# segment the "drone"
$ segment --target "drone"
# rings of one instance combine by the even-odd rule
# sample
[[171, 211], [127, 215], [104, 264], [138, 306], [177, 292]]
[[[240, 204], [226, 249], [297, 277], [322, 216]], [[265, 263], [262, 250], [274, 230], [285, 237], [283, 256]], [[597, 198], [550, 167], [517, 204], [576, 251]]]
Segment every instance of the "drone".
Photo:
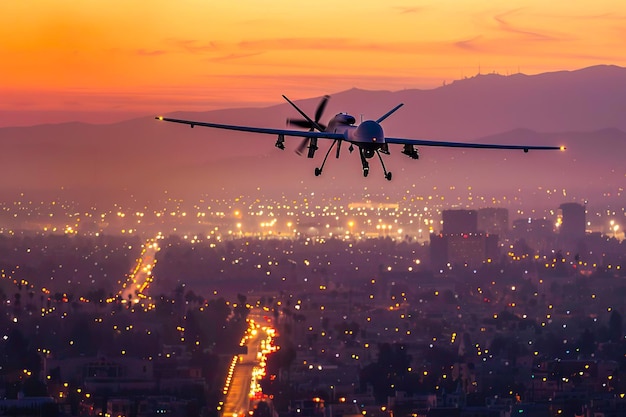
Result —
[[416, 146], [425, 146], [463, 148], [520, 150], [527, 152], [531, 150], [564, 150], [566, 147], [472, 143], [389, 137], [385, 135], [381, 123], [403, 106], [402, 102], [375, 120], [366, 120], [357, 125], [355, 117], [347, 113], [338, 113], [325, 125], [320, 122], [330, 96], [323, 96], [315, 111], [313, 119], [309, 116], [287, 97], [283, 94], [283, 98], [304, 118], [300, 119], [286, 119], [289, 125], [307, 129], [298, 130], [267, 128], [250, 126], [221, 124], [208, 122], [177, 119], [160, 116], [156, 117], [157, 120], [188, 125], [192, 128], [196, 126], [278, 136], [275, 146], [281, 150], [285, 150], [285, 137], [299, 137], [304, 138], [296, 149], [296, 153], [303, 155], [306, 148], [306, 154], [308, 158], [313, 158], [318, 148], [318, 140], [328, 140], [332, 141], [320, 166], [315, 168], [315, 176], [321, 175], [331, 151], [336, 148], [336, 158], [339, 159], [342, 143], [346, 141], [350, 153], [357, 151], [360, 158], [364, 177], [369, 175], [369, 160], [377, 156], [380, 162], [385, 178], [390, 181], [393, 174], [387, 170], [381, 154], [390, 155], [389, 145], [403, 145], [402, 153], [412, 159], [419, 160], [419, 152]]

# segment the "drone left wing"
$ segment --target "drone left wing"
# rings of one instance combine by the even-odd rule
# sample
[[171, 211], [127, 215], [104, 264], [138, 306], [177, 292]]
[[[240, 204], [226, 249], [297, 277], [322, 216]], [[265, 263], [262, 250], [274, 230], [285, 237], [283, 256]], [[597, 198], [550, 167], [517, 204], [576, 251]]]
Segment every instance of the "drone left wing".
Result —
[[422, 146], [449, 147], [462, 148], [496, 149], [521, 150], [527, 152], [530, 150], [565, 150], [565, 146], [544, 146], [522, 145], [487, 144], [462, 142], [438, 141], [401, 138], [394, 138], [386, 137], [385, 139], [386, 143]]
[[170, 118], [159, 116], [155, 119], [162, 121], [184, 124], [190, 125], [192, 128], [196, 126], [206, 127], [220, 129], [274, 135], [313, 138], [330, 139], [334, 140], [337, 139], [341, 140], [345, 139], [343, 134], [336, 133], [309, 131], [305, 131], [282, 129], [266, 128], [247, 126], [222, 124], [194, 121]]

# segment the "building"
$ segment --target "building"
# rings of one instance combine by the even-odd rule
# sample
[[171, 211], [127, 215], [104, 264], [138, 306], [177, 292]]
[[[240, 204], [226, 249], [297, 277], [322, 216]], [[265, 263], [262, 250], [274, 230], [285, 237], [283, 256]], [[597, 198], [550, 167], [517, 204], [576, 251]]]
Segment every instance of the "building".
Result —
[[509, 229], [509, 211], [505, 208], [483, 208], [478, 210], [477, 224], [478, 230], [485, 233], [503, 236], [507, 234]]
[[431, 234], [430, 240], [431, 258], [431, 265], [436, 268], [440, 268], [448, 264], [455, 265], [467, 265], [472, 267], [476, 267], [484, 263], [499, 257], [498, 236], [484, 233], [463, 233], [459, 234]]
[[474, 234], [478, 232], [478, 214], [476, 210], [453, 209], [455, 210], [443, 210], [442, 212], [443, 228], [442, 233], [447, 235], [456, 234]]
[[513, 221], [511, 233], [508, 236], [514, 240], [522, 240], [531, 248], [536, 251], [545, 251], [554, 248], [556, 237], [554, 229], [554, 223], [547, 219], [536, 219], [529, 218], [525, 219], [518, 219]]
[[430, 239], [431, 265], [435, 268], [440, 268], [447, 265], [464, 265], [476, 267], [485, 262], [499, 257], [499, 251], [498, 247], [499, 235], [483, 231], [479, 226], [479, 213], [482, 212], [483, 223], [488, 230], [508, 230], [508, 209], [482, 209], [478, 211], [474, 210], [456, 209], [442, 211], [443, 228], [441, 234], [431, 234]]
[[562, 218], [559, 233], [560, 240], [569, 241], [577, 241], [585, 236], [586, 224], [586, 207], [577, 203], [563, 203], [559, 208], [562, 214]]

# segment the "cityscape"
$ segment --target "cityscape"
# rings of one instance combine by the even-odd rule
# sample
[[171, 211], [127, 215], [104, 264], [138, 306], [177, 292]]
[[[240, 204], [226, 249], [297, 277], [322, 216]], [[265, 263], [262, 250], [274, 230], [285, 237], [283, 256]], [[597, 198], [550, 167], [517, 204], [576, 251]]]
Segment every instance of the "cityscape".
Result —
[[49, 415], [209, 415], [231, 417], [246, 415], [340, 416], [443, 415], [617, 415], [626, 405], [624, 309], [626, 265], [624, 245], [624, 209], [589, 208], [585, 202], [565, 202], [545, 210], [498, 207], [503, 201], [486, 200], [467, 190], [463, 208], [446, 202], [443, 190], [424, 197], [409, 196], [397, 202], [372, 193], [364, 200], [312, 194], [274, 201], [255, 195], [193, 201], [171, 200], [140, 210], [122, 206], [81, 208], [77, 202], [55, 200], [35, 203], [26, 195], [2, 206], [3, 227], [0, 234], [0, 278], [4, 333], [3, 349], [4, 412]]

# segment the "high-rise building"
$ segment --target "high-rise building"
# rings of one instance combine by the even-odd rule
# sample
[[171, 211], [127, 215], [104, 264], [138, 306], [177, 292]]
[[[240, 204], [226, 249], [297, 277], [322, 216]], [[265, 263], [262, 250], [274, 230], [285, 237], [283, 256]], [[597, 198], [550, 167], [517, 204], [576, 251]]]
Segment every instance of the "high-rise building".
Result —
[[478, 210], [478, 221], [477, 225], [479, 231], [490, 234], [494, 234], [502, 236], [507, 234], [509, 227], [509, 211], [505, 208], [483, 208]]
[[576, 240], [584, 237], [586, 228], [586, 207], [577, 203], [563, 203], [559, 208], [562, 213], [562, 220], [559, 232], [559, 237], [563, 240]]
[[[448, 264], [457, 265], [466, 265], [474, 267], [499, 257], [498, 236], [500, 232], [508, 230], [508, 209], [484, 209], [478, 210], [454, 209], [442, 211], [443, 228], [441, 234], [431, 234], [430, 240], [431, 258], [432, 267], [440, 267]], [[482, 215], [483, 226], [479, 227], [480, 212]]]
[[431, 265], [436, 268], [441, 267], [447, 264], [458, 265], [467, 265], [472, 267], [476, 267], [490, 260], [497, 260], [499, 257], [498, 236], [481, 233], [467, 233], [465, 234], [431, 234], [430, 239], [430, 247]]
[[517, 219], [512, 222], [512, 227], [508, 237], [514, 240], [522, 240], [531, 248], [535, 250], [542, 251], [552, 249], [554, 248], [556, 236], [554, 229], [555, 225], [552, 220], [542, 219], [525, 218], [527, 219]]
[[443, 234], [451, 235], [452, 234], [477, 233], [478, 229], [478, 220], [477, 211], [475, 210], [454, 209], [454, 210], [442, 210], [443, 230]]

